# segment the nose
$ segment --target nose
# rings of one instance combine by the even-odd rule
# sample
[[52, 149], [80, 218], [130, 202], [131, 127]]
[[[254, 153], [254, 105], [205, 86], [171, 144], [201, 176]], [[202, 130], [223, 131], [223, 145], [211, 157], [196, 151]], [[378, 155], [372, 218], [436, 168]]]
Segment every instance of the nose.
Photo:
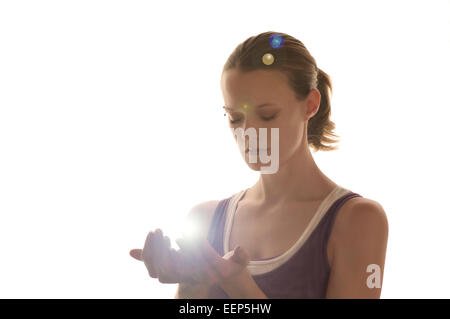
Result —
[[242, 127], [244, 130], [244, 131], [248, 128], [252, 128], [252, 127], [256, 129], [257, 129], [253, 124], [253, 122], [249, 120], [249, 117], [248, 116], [244, 116], [244, 118], [242, 122]]
[[[245, 147], [244, 151], [247, 153], [250, 149], [251, 148], [253, 150], [258, 148], [260, 135], [259, 137], [259, 128], [258, 124], [255, 124], [251, 117], [246, 117], [244, 121], [243, 119], [242, 126], [244, 132], [248, 132], [249, 133], [245, 135]], [[251, 138], [255, 140], [250, 143]], [[249, 129], [252, 131], [247, 131]]]

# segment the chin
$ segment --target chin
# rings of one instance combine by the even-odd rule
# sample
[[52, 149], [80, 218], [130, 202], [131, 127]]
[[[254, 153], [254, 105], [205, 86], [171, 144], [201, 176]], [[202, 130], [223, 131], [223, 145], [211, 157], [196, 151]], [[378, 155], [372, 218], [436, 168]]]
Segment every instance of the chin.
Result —
[[[274, 164], [270, 161], [266, 163], [261, 162], [258, 156], [257, 161], [258, 162], [252, 163], [250, 162], [248, 156], [246, 156], [245, 161], [248, 167], [253, 170], [256, 171], [260, 172], [264, 174], [273, 174], [277, 172], [281, 166], [282, 165], [281, 160], [283, 159], [279, 159], [278, 164]], [[261, 169], [267, 172], [265, 173], [261, 172]]]
[[257, 163], [252, 163], [246, 162], [248, 167], [253, 170], [256, 171], [257, 171], [263, 174], [274, 174], [279, 170], [279, 166], [277, 167], [272, 167], [272, 165], [269, 161], [269, 163], [262, 163], [258, 161]]
[[255, 171], [260, 171], [261, 167], [265, 165], [266, 165], [268, 164], [264, 164], [264, 165], [258, 162], [259, 163], [251, 163], [247, 162], [247, 166], [251, 169]]

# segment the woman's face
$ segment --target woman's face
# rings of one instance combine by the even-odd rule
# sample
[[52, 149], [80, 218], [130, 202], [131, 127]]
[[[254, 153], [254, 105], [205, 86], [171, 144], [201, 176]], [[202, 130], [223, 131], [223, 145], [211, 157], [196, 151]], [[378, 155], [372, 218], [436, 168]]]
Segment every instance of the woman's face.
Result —
[[[280, 168], [301, 147], [302, 142], [306, 142], [306, 120], [316, 113], [320, 102], [320, 93], [315, 89], [311, 91], [307, 98], [302, 101], [298, 101], [293, 90], [289, 87], [286, 76], [280, 71], [276, 70], [272, 71], [258, 70], [244, 73], [236, 69], [231, 69], [223, 72], [221, 80], [221, 88], [225, 104], [225, 109], [228, 114], [229, 126], [233, 133], [235, 129], [241, 128], [244, 132], [250, 128], [254, 128], [257, 139], [255, 143], [256, 149], [252, 149], [252, 144], [247, 134], [243, 140], [234, 135], [243, 156], [249, 167], [254, 170], [260, 171], [261, 167], [270, 166], [276, 155]], [[260, 141], [262, 137], [261, 129], [266, 129], [266, 149], [259, 149]], [[259, 152], [265, 152], [271, 158], [269, 163], [260, 160]], [[251, 163], [250, 156], [257, 159], [255, 163]], [[274, 131], [278, 127], [278, 139]], [[278, 148], [278, 155], [275, 148], [272, 147]]]

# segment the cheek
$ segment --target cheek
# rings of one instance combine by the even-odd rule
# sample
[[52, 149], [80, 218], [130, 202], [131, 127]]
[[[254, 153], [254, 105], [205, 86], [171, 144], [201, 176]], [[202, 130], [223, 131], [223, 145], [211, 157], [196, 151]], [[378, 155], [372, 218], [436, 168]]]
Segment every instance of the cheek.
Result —
[[289, 125], [286, 125], [279, 128], [279, 145], [280, 157], [287, 153], [292, 152], [301, 145], [301, 143], [303, 136], [303, 129], [302, 131], [303, 125], [300, 123], [289, 123]]

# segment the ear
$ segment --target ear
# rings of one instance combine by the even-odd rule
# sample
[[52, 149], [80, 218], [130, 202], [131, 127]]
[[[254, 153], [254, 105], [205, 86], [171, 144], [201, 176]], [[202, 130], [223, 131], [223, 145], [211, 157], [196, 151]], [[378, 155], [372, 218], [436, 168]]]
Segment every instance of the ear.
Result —
[[321, 99], [320, 91], [318, 89], [312, 88], [306, 100], [306, 109], [307, 107], [306, 114], [306, 119], [311, 119], [319, 110], [320, 103]]

